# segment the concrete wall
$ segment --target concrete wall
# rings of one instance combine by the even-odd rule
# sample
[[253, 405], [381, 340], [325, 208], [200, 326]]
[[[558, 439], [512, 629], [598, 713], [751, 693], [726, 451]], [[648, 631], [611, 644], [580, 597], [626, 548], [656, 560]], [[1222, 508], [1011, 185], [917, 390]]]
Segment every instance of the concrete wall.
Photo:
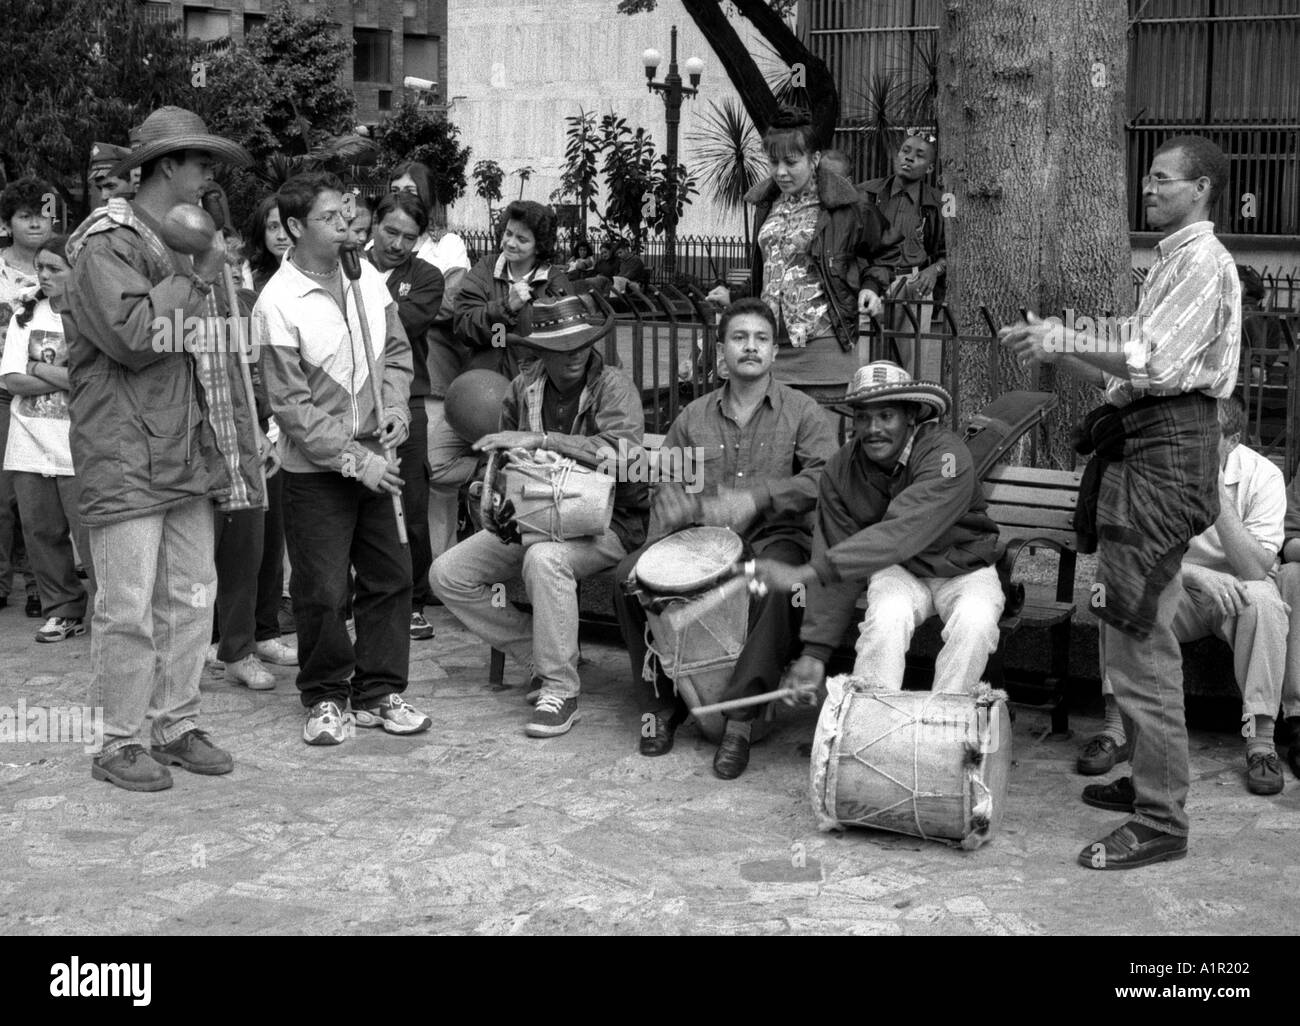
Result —
[[[524, 198], [547, 202], [559, 181], [565, 143], [565, 117], [576, 114], [580, 107], [602, 114], [613, 110], [634, 126], [646, 126], [661, 154], [667, 142], [662, 98], [647, 91], [640, 54], [652, 46], [665, 56], [657, 77], [666, 75], [671, 25], [679, 26], [679, 64], [692, 55], [705, 61], [700, 98], [684, 102], [680, 135], [680, 158], [691, 168], [693, 143], [688, 139], [699, 118], [695, 110], [736, 95], [717, 59], [678, 0], [661, 0], [654, 14], [618, 15], [616, 0], [522, 0], [506, 7], [497, 0], [447, 0], [450, 119], [461, 130], [463, 142], [473, 148], [470, 166], [479, 159], [493, 159], [508, 173], [526, 164], [536, 170], [524, 189]], [[742, 234], [739, 215], [723, 216], [703, 193], [686, 209], [678, 233]], [[450, 212], [452, 225], [486, 227], [486, 207], [471, 188]], [[502, 191], [509, 200], [519, 196], [519, 178], [508, 177]], [[756, 48], [746, 22], [740, 22], [741, 37], [752, 50]]]

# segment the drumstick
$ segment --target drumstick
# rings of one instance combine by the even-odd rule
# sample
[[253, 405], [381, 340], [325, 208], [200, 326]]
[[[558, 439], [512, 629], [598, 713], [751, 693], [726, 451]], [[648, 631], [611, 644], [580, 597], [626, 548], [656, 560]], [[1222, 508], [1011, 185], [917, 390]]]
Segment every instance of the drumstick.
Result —
[[754, 696], [749, 696], [698, 707], [690, 711], [696, 718], [707, 714], [723, 712], [746, 707], [768, 703], [778, 699], [795, 696], [801, 693], [798, 688], [782, 688], [774, 691]]
[[[231, 268], [228, 262], [223, 262], [223, 278], [229, 311], [227, 324], [234, 322], [236, 333], [236, 341], [240, 352], [239, 359], [246, 400], [253, 429], [255, 444], [260, 435], [255, 394], [251, 378], [250, 362], [252, 358], [251, 344], [245, 345], [244, 321], [238, 305], [238, 298]], [[221, 231], [226, 225], [225, 212], [216, 192], [209, 192], [202, 197], [202, 206], [213, 219], [216, 230]], [[263, 497], [263, 510], [269, 510], [269, 494], [264, 460], [259, 447], [257, 455]]]
[[[367, 316], [359, 283], [361, 271], [359, 254], [355, 248], [345, 246], [339, 251], [344, 274], [351, 283], [353, 295], [357, 306], [368, 369], [368, 375], [377, 422], [382, 430], [382, 391], [375, 373], [375, 358]], [[406, 547], [408, 540], [401, 497], [398, 493], [390, 492], [400, 544]], [[384, 446], [385, 459], [391, 460], [392, 452], [388, 446]]]

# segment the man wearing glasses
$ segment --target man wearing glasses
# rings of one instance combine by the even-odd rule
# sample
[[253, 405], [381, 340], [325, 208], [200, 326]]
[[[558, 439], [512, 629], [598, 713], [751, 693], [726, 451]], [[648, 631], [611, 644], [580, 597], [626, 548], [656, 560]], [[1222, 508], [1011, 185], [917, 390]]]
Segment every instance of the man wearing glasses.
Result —
[[[1147, 225], [1163, 234], [1136, 314], [1100, 339], [1029, 316], [1029, 321], [1002, 330], [1002, 342], [1026, 365], [1052, 363], [1104, 388], [1108, 404], [1090, 415], [1084, 426], [1102, 460], [1096, 488], [1095, 534], [1098, 539], [1102, 663], [1122, 715], [1131, 752], [1132, 788], [1124, 797], [1103, 807], [1129, 812], [1131, 819], [1080, 852], [1078, 862], [1093, 869], [1128, 869], [1186, 856], [1189, 771], [1180, 647], [1173, 627], [1181, 593], [1179, 567], [1191, 539], [1213, 525], [1220, 511], [1218, 402], [1234, 390], [1240, 354], [1241, 300], [1239, 280], [1232, 257], [1215, 236], [1211, 213], [1228, 180], [1228, 160], [1215, 144], [1198, 136], [1177, 136], [1158, 148], [1142, 186]], [[1118, 782], [1101, 789], [1119, 799]]]
[[[429, 729], [431, 720], [405, 702], [410, 642], [411, 565], [409, 553], [399, 542], [390, 495], [401, 495], [402, 483], [397, 460], [388, 457], [408, 436], [412, 360], [410, 344], [381, 272], [362, 260], [357, 288], [361, 304], [342, 273], [338, 252], [347, 235], [342, 183], [332, 174], [303, 174], [288, 180], [277, 193], [280, 217], [294, 244], [261, 294], [252, 314], [252, 335], [261, 348], [269, 401], [281, 428], [286, 540], [293, 571], [290, 587], [299, 639], [299, 691], [308, 712], [302, 737], [310, 745], [342, 744], [353, 726], [381, 727], [390, 734], [413, 734]], [[346, 628], [350, 565], [355, 568], [355, 645]], [[368, 366], [359, 306], [363, 308], [376, 352], [376, 367]], [[375, 409], [368, 374], [382, 372], [382, 409]]]

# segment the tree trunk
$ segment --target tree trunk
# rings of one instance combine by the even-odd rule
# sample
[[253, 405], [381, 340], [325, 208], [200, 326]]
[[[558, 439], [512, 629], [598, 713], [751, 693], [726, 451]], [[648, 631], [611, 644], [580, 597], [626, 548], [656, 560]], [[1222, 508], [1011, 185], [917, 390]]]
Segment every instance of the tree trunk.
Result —
[[[777, 101], [753, 58], [728, 20], [719, 0], [683, 0], [683, 5], [721, 63], [759, 134], [765, 131], [777, 109]], [[789, 65], [802, 65], [805, 75], [805, 87], [812, 104], [812, 120], [815, 135], [824, 147], [830, 145], [839, 118], [839, 100], [833, 77], [825, 63], [808, 49], [764, 0], [734, 0], [737, 11], [753, 24], [781, 59]]]
[[[1131, 255], [1126, 218], [1126, 156], [1123, 132], [1127, 77], [1127, 6], [1124, 0], [1043, 0], [1031, 5], [1019, 0], [944, 0], [941, 18], [938, 112], [943, 188], [949, 203], [947, 297], [963, 334], [987, 334], [980, 307], [988, 307], [996, 326], [1017, 320], [1022, 307], [1049, 317], [1070, 309], [1091, 317], [1129, 312], [1132, 306]], [[964, 417], [999, 392], [1020, 388], [1055, 390], [1061, 402], [1049, 426], [1049, 447], [1039, 461], [1065, 468], [1074, 464], [1068, 428], [1101, 399], [1098, 390], [1049, 368], [1037, 382], [1003, 353], [968, 344], [959, 351], [960, 406]]]

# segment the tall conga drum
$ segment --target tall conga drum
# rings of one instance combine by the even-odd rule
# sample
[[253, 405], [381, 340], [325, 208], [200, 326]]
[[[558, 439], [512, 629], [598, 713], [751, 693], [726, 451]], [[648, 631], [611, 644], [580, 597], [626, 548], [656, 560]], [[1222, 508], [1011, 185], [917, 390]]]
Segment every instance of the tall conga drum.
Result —
[[[650, 629], [649, 658], [657, 661], [691, 710], [722, 700], [748, 633], [750, 597], [746, 579], [732, 576], [744, 550], [741, 538], [727, 527], [686, 528], [655, 543], [644, 551], [625, 587], [638, 598], [646, 611]], [[696, 718], [702, 732], [712, 741], [720, 741], [726, 725], [721, 712]], [[761, 721], [754, 722], [755, 738], [762, 733]]]
[[995, 835], [1003, 816], [1012, 752], [1012, 732], [1004, 694], [983, 684], [976, 695], [923, 692], [889, 692], [860, 689], [856, 677], [831, 678], [814, 737], [810, 771], [813, 809], [820, 829], [831, 830], [854, 825], [955, 842], [967, 850], [979, 847]]

